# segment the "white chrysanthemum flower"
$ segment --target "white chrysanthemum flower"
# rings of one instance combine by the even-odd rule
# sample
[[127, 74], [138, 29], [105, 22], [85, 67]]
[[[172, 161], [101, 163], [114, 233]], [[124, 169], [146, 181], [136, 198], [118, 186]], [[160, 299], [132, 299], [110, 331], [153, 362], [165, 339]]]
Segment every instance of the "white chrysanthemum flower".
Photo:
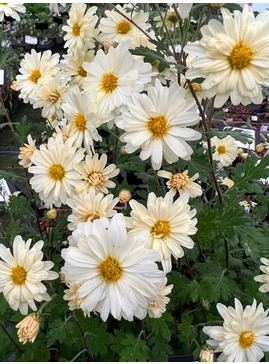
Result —
[[199, 77], [205, 77], [201, 87], [206, 91], [206, 96], [210, 98], [216, 95], [215, 102], [215, 107], [221, 107], [230, 96], [233, 104], [237, 105], [240, 103], [246, 105], [252, 102], [258, 104], [263, 101], [261, 84], [268, 85], [269, 75], [269, 51], [268, 42], [269, 20], [269, 13], [266, 9], [255, 18], [251, 6], [245, 5], [241, 14], [239, 10], [234, 11], [234, 16], [226, 9], [222, 7], [223, 25], [215, 20], [210, 20], [209, 23], [201, 28], [202, 38], [199, 42], [188, 44], [183, 50], [197, 57], [192, 62], [192, 68], [186, 72], [186, 78], [193, 79]]
[[[130, 44], [129, 49], [134, 49], [141, 46], [146, 47], [153, 50], [156, 50], [157, 47], [155, 43], [150, 42], [149, 37], [150, 37], [155, 40], [156, 40], [155, 34], [154, 31], [147, 31], [148, 37], [143, 33], [140, 31], [135, 31], [130, 37]], [[134, 55], [135, 58], [144, 58], [144, 56], [140, 56]]]
[[30, 246], [32, 239], [29, 239], [25, 242], [19, 234], [13, 241], [13, 256], [11, 253], [9, 248], [7, 248], [2, 244], [0, 244], [0, 258], [4, 261], [0, 261], [1, 278], [0, 281], [0, 290], [13, 310], [20, 310], [21, 314], [27, 315], [28, 311], [28, 305], [34, 312], [37, 308], [34, 301], [40, 302], [44, 300], [49, 302], [50, 298], [46, 291], [46, 286], [41, 282], [44, 280], [53, 280], [58, 278], [58, 273], [49, 270], [54, 266], [54, 263], [50, 261], [42, 261], [43, 256], [42, 249], [44, 242], [40, 239], [30, 250]]
[[21, 68], [19, 70], [20, 74], [16, 76], [16, 90], [20, 92], [19, 97], [23, 99], [25, 103], [31, 101], [36, 95], [37, 90], [40, 82], [44, 76], [53, 76], [57, 73], [58, 69], [56, 66], [59, 62], [59, 54], [52, 54], [50, 50], [45, 51], [42, 55], [34, 50], [32, 48], [31, 53], [27, 53], [23, 59], [20, 64]]
[[83, 222], [91, 221], [105, 217], [109, 218], [115, 215], [117, 211], [113, 209], [120, 199], [116, 198], [111, 194], [105, 196], [101, 193], [96, 193], [96, 190], [94, 188], [90, 188], [89, 192], [86, 194], [81, 194], [78, 196], [72, 196], [72, 198], [67, 198], [67, 203], [72, 209], [72, 214], [68, 216], [68, 221], [71, 223], [68, 226], [69, 230], [74, 231], [77, 227], [78, 223]]
[[[68, 120], [64, 119], [58, 124], [58, 123], [54, 126], [55, 131], [52, 136], [55, 138], [60, 134], [61, 135], [64, 142], [71, 137], [71, 124], [66, 121]], [[72, 147], [74, 144], [74, 139], [73, 142]]]
[[131, 218], [127, 218], [128, 225], [131, 229], [130, 234], [135, 234], [147, 229], [150, 233], [148, 240], [147, 248], [158, 250], [164, 270], [168, 272], [172, 270], [171, 255], [173, 255], [176, 259], [184, 256], [184, 252], [183, 247], [190, 249], [194, 247], [194, 241], [188, 236], [195, 234], [197, 230], [196, 226], [197, 219], [193, 218], [196, 213], [196, 209], [190, 210], [188, 203], [190, 197], [186, 194], [182, 195], [173, 203], [173, 195], [170, 191], [164, 197], [158, 197], [152, 192], [148, 195], [147, 208], [135, 200], [131, 200], [129, 203], [132, 209], [131, 214]]
[[213, 154], [213, 160], [219, 161], [218, 162], [218, 167], [220, 168], [228, 166], [237, 158], [237, 145], [235, 139], [228, 135], [228, 136], [222, 139], [220, 139], [215, 136], [211, 138], [211, 143], [212, 147], [215, 147], [215, 151]]
[[110, 47], [106, 55], [102, 49], [98, 51], [93, 62], [89, 63], [86, 62], [82, 65], [87, 72], [83, 86], [86, 93], [90, 94], [92, 100], [100, 106], [106, 112], [112, 111], [117, 107], [124, 105], [126, 105], [131, 95], [135, 92], [139, 92], [143, 91], [145, 85], [151, 81], [151, 76], [156, 73], [151, 72], [152, 68], [149, 63], [144, 63], [142, 59], [134, 59], [128, 49], [128, 43], [122, 43], [116, 48]]
[[151, 84], [154, 85], [155, 83], [155, 79], [158, 78], [164, 86], [165, 85], [167, 84], [167, 80], [173, 83], [173, 82], [177, 82], [178, 73], [176, 68], [174, 64], [178, 63], [177, 62], [173, 56], [164, 56], [165, 60], [170, 63], [170, 68], [166, 67], [161, 73], [158, 68], [160, 61], [156, 60], [151, 64], [152, 66], [153, 71], [156, 71], [156, 76], [153, 76], [152, 79]]
[[177, 8], [180, 16], [183, 20], [189, 16], [191, 9], [193, 5], [193, 3], [178, 3], [178, 7]]
[[169, 302], [170, 300], [171, 299], [165, 296], [169, 294], [172, 292], [173, 285], [166, 286], [167, 282], [167, 278], [165, 276], [161, 282], [156, 283], [156, 285], [158, 289], [158, 296], [160, 300], [161, 301], [154, 301], [149, 303], [148, 312], [149, 316], [152, 318], [160, 318], [162, 315], [166, 310], [166, 306]]
[[32, 139], [31, 135], [28, 135], [27, 139], [29, 144], [24, 143], [25, 146], [20, 148], [20, 153], [18, 157], [22, 161], [19, 161], [19, 164], [26, 168], [30, 167], [32, 165], [31, 158], [33, 154], [36, 149], [35, 142], [36, 141]]
[[[105, 13], [106, 17], [101, 18], [100, 23], [98, 27], [101, 33], [98, 38], [102, 43], [108, 39], [118, 43], [122, 42], [131, 41], [134, 34], [140, 32], [137, 27], [116, 11], [114, 10], [106, 10]], [[151, 26], [148, 22], [149, 14], [142, 11], [143, 10], [137, 11], [128, 12], [124, 9], [119, 4], [115, 7], [128, 18], [134, 21], [139, 27], [145, 31]]]
[[172, 194], [175, 195], [177, 191], [178, 191], [181, 196], [184, 193], [188, 193], [189, 197], [194, 198], [202, 195], [202, 190], [200, 185], [194, 182], [199, 176], [197, 172], [193, 177], [189, 178], [188, 174], [188, 170], [186, 170], [182, 173], [177, 173], [173, 175], [172, 173], [164, 170], [161, 170], [157, 172], [158, 176], [169, 179], [166, 183], [167, 187], [170, 189]]
[[67, 21], [67, 25], [62, 27], [63, 32], [64, 31], [68, 33], [64, 37], [65, 43], [64, 47], [68, 49], [68, 53], [75, 53], [80, 50], [85, 51], [90, 48], [94, 48], [94, 40], [93, 38], [97, 36], [98, 30], [94, 28], [96, 24], [98, 19], [97, 15], [95, 15], [97, 8], [96, 6], [89, 8], [86, 12], [87, 5], [85, 4], [73, 3], [71, 9], [69, 13], [69, 18]]
[[97, 192], [109, 193], [108, 188], [115, 188], [115, 183], [109, 180], [118, 175], [120, 171], [115, 164], [111, 164], [106, 167], [107, 161], [107, 154], [102, 154], [99, 161], [98, 154], [94, 154], [92, 158], [87, 154], [85, 161], [81, 162], [76, 169], [80, 174], [81, 181], [77, 181], [77, 191], [86, 194], [92, 186]]
[[33, 100], [33, 108], [42, 108], [42, 117], [47, 118], [54, 114], [59, 118], [62, 118], [62, 111], [61, 107], [65, 100], [67, 96], [69, 91], [69, 87], [67, 84], [68, 80], [63, 76], [60, 71], [54, 76], [47, 76], [42, 79], [39, 84], [36, 93], [35, 97]]
[[76, 151], [76, 147], [72, 147], [72, 138], [70, 138], [64, 143], [61, 135], [58, 135], [55, 140], [53, 137], [49, 138], [47, 146], [43, 144], [40, 146], [40, 150], [36, 150], [31, 159], [34, 166], [29, 167], [29, 172], [35, 175], [29, 180], [32, 187], [39, 195], [41, 200], [44, 201], [46, 206], [51, 207], [54, 203], [58, 208], [63, 203], [65, 204], [68, 196], [72, 196], [73, 191], [72, 186], [77, 186], [79, 175], [74, 169], [82, 159], [84, 156], [84, 148]]
[[[202, 84], [196, 82], [192, 82], [191, 84], [193, 89], [194, 90], [198, 100], [199, 100], [200, 104], [204, 98], [205, 100], [206, 98], [206, 91], [202, 89]], [[189, 87], [188, 86], [186, 96], [192, 98], [193, 98], [193, 96], [191, 92]]]
[[23, 3], [0, 3], [0, 21], [2, 22], [4, 18], [4, 16], [11, 17], [17, 21], [20, 21], [20, 17], [18, 13], [16, 12], [25, 13], [26, 9]]
[[[80, 298], [78, 297], [77, 292], [78, 290], [81, 286], [82, 285], [76, 282], [75, 283], [68, 285], [68, 289], [64, 290], [65, 295], [63, 297], [64, 300], [69, 301], [68, 304], [70, 310], [72, 311], [80, 308], [82, 302], [85, 298], [87, 296]], [[86, 310], [83, 311], [85, 317], [90, 317], [90, 312], [89, 312]]]
[[[168, 30], [174, 30], [176, 26], [177, 28], [179, 24], [178, 18], [175, 11], [173, 7], [169, 7], [165, 15], [165, 13], [162, 14], [166, 25]], [[160, 16], [158, 16], [153, 19], [153, 20], [157, 22], [156, 27], [159, 28], [163, 27], [163, 23]]]
[[259, 287], [259, 291], [262, 292], [268, 292], [269, 290], [269, 260], [265, 258], [260, 258], [260, 261], [265, 265], [261, 265], [260, 268], [260, 269], [264, 274], [259, 275], [254, 277], [254, 279], [255, 281], [264, 283], [263, 285]]
[[224, 321], [223, 326], [212, 326], [204, 327], [203, 331], [212, 338], [206, 342], [215, 349], [215, 352], [223, 352], [218, 358], [218, 361], [237, 362], [259, 362], [263, 357], [265, 352], [269, 351], [269, 325], [268, 310], [265, 311], [261, 302], [258, 306], [256, 301], [254, 298], [252, 306], [248, 305], [244, 310], [240, 301], [235, 298], [235, 308], [229, 306], [228, 308], [220, 303], [217, 304], [217, 308]]
[[83, 141], [83, 144], [89, 154], [94, 152], [94, 141], [101, 141], [102, 137], [98, 133], [96, 127], [95, 120], [95, 115], [88, 112], [89, 98], [87, 94], [82, 95], [80, 90], [78, 86], [74, 86], [68, 95], [62, 107], [65, 116], [70, 123], [70, 135], [73, 136], [75, 146], [80, 148]]
[[87, 75], [87, 73], [83, 67], [83, 63], [86, 62], [91, 63], [94, 59], [94, 50], [90, 50], [86, 52], [84, 51], [78, 51], [74, 54], [71, 55], [69, 54], [63, 56], [68, 62], [69, 63], [65, 65], [64, 70], [68, 75], [72, 76], [72, 78], [70, 82], [70, 85], [76, 85], [76, 84], [81, 88], [82, 88], [84, 79]]
[[78, 298], [84, 298], [80, 305], [81, 309], [90, 312], [94, 310], [100, 312], [101, 319], [106, 321], [110, 313], [117, 320], [123, 318], [132, 322], [135, 316], [141, 319], [146, 316], [149, 302], [158, 300], [156, 284], [164, 278], [164, 272], [160, 271], [155, 262], [158, 258], [158, 253], [154, 250], [146, 249], [147, 233], [145, 232], [134, 236], [127, 233], [123, 214], [115, 214], [110, 223], [106, 217], [92, 222], [80, 223], [72, 235], [77, 245], [63, 250], [62, 255], [65, 260], [64, 271], [67, 284], [80, 283], [81, 287], [76, 292]]
[[132, 102], [128, 102], [129, 111], [124, 113], [116, 120], [117, 126], [126, 131], [120, 138], [122, 141], [127, 143], [126, 148], [127, 153], [132, 153], [141, 147], [140, 159], [145, 160], [151, 157], [152, 166], [155, 170], [161, 168], [163, 156], [168, 163], [173, 163], [177, 161], [179, 157], [189, 161], [193, 150], [186, 142], [201, 139], [201, 134], [193, 129], [187, 128], [189, 126], [193, 126], [199, 122], [199, 117], [195, 100], [185, 99], [186, 91], [175, 83], [170, 87], [164, 87], [159, 80], [155, 80], [155, 87], [149, 87], [148, 94], [132, 94]]

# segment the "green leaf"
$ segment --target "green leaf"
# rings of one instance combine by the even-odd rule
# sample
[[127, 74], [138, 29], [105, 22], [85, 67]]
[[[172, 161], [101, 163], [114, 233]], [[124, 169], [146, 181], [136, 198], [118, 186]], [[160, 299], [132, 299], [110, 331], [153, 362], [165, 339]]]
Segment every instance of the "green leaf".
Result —
[[156, 335], [158, 335], [167, 341], [169, 341], [171, 337], [171, 332], [170, 327], [173, 323], [173, 319], [171, 315], [166, 311], [161, 317], [157, 319], [155, 318], [146, 317], [145, 322], [147, 330], [148, 330], [155, 334]]
[[144, 56], [144, 62], [147, 62], [152, 63], [156, 61], [159, 61], [160, 63], [158, 65], [159, 72], [162, 72], [165, 68], [169, 68], [170, 66], [169, 62], [165, 60], [164, 56], [160, 51], [152, 50], [148, 48], [143, 46], [139, 46], [138, 48], [137, 46], [134, 50], [130, 50], [131, 54], [140, 56]]
[[11, 222], [8, 226], [5, 231], [6, 237], [9, 242], [12, 243], [15, 237], [15, 236], [19, 234], [21, 230], [20, 224], [21, 222], [19, 218], [18, 220], [14, 221]]
[[11, 213], [23, 215], [25, 215], [29, 212], [31, 205], [31, 201], [26, 198], [27, 197], [21, 196], [11, 196], [9, 199], [9, 203], [8, 208], [10, 209]]
[[245, 144], [247, 144], [250, 139], [254, 139], [249, 135], [240, 130], [232, 130], [232, 128], [228, 128], [223, 131], [217, 131], [213, 129], [211, 129], [208, 131], [208, 135], [211, 137], [215, 136], [219, 138], [220, 139], [222, 139], [228, 136], [229, 135], [235, 139], [236, 140], [241, 142]]
[[[24, 347], [24, 352], [20, 361], [27, 362], [49, 362], [51, 357], [50, 352], [50, 351], [47, 347], [45, 340], [37, 340], [33, 342], [35, 343], [26, 343]], [[27, 349], [28, 346], [28, 351]]]
[[10, 307], [3, 295], [3, 293], [0, 293], [0, 319], [3, 323], [5, 320], [9, 315], [9, 309]]
[[7, 123], [0, 123], [0, 129], [7, 127], [5, 126], [10, 126], [12, 124], [12, 125], [16, 125], [20, 124], [16, 122], [12, 123], [6, 122]]
[[6, 171], [4, 170], [0, 170], [0, 176], [1, 180], [2, 178], [7, 180], [8, 179], [14, 179], [12, 180], [20, 179], [24, 179], [24, 180], [27, 178], [23, 177], [22, 177], [11, 172]]
[[124, 347], [119, 354], [121, 359], [119, 360], [122, 361], [128, 361], [133, 362], [137, 361], [146, 362], [150, 351], [145, 341], [141, 339], [141, 332], [140, 335], [137, 337], [132, 334], [126, 334], [124, 339], [122, 341], [122, 345], [123, 343]]
[[58, 319], [54, 320], [50, 326], [50, 330], [48, 331], [47, 338], [48, 338], [47, 345], [49, 346], [53, 345], [56, 341], [58, 341], [62, 344], [65, 340], [67, 335], [71, 334], [75, 328], [75, 324], [69, 320], [73, 317], [70, 316], [69, 318], [64, 321], [60, 320], [62, 319]]
[[150, 352], [149, 361], [152, 362], [168, 362], [168, 356], [172, 354], [172, 347], [158, 335], [152, 335], [149, 339], [148, 344], [150, 347]]
[[178, 330], [179, 334], [177, 336], [179, 340], [180, 341], [184, 343], [185, 343], [191, 340], [193, 334], [192, 329], [192, 324], [193, 316], [191, 315], [184, 314], [182, 317], [182, 323], [178, 325]]
[[106, 347], [111, 341], [111, 334], [110, 334], [106, 332], [107, 328], [107, 324], [103, 323], [103, 322], [100, 324], [97, 318], [92, 318], [87, 319], [86, 325], [84, 327], [88, 328], [86, 333], [85, 331], [85, 337], [90, 350], [93, 356], [95, 356], [100, 353], [101, 354], [106, 353], [107, 351], [107, 347]]
[[29, 135], [33, 125], [32, 123], [27, 121], [27, 117], [25, 116], [24, 116], [21, 121], [21, 123], [19, 123], [16, 129], [16, 137], [20, 144], [22, 145], [25, 143], [27, 143], [27, 136]]

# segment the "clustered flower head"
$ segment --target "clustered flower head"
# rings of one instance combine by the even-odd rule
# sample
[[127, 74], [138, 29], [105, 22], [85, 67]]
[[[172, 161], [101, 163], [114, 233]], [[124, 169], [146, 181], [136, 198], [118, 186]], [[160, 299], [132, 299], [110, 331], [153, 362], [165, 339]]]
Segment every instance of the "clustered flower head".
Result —
[[34, 342], [39, 331], [40, 325], [40, 320], [38, 315], [34, 313], [27, 316], [15, 326], [18, 328], [18, 332], [17, 332], [20, 343], [21, 342], [24, 344], [28, 342], [34, 343], [32, 342]]

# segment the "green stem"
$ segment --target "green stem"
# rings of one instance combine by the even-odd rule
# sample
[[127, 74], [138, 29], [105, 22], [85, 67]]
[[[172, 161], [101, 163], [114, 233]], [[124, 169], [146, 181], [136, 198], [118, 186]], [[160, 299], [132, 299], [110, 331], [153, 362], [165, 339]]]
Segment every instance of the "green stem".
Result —
[[197, 26], [196, 31], [194, 34], [193, 38], [192, 38], [191, 42], [194, 42], [196, 40], [199, 33], [200, 29], [202, 26], [203, 19], [204, 15], [207, 10], [207, 7], [204, 7], [200, 15]]
[[1, 328], [3, 329], [5, 333], [13, 344], [15, 345], [18, 350], [22, 353], [23, 353], [22, 349], [21, 349], [10, 335], [4, 326], [0, 323]]
[[152, 165], [152, 168], [154, 175], [155, 180], [160, 193], [163, 198], [165, 195], [161, 187], [157, 174]]
[[173, 42], [172, 41], [171, 37], [169, 33], [169, 31], [167, 27], [164, 19], [158, 4], [156, 3], [155, 5], [159, 13], [160, 17], [162, 21], [167, 35], [169, 40], [169, 42], [172, 48], [174, 57], [176, 60], [176, 53]]
[[72, 362], [74, 362], [82, 353], [86, 352], [86, 349], [85, 348], [77, 354], [71, 361]]
[[75, 313], [71, 311], [71, 314], [81, 334], [85, 348], [86, 354], [87, 352], [88, 360], [89, 361], [94, 361], [94, 359], [89, 351], [85, 337], [85, 335], [79, 323], [79, 322], [76, 317]]

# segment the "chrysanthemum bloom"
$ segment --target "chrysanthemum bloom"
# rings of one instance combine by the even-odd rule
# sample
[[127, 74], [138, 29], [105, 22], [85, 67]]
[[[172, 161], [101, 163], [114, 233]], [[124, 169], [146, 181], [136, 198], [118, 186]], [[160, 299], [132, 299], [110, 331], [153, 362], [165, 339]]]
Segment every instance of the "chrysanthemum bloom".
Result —
[[233, 187], [234, 185], [234, 181], [233, 181], [230, 179], [226, 177], [226, 179], [225, 177], [221, 184], [227, 186], [229, 188]]
[[55, 209], [50, 209], [46, 214], [49, 219], [55, 219], [57, 216], [57, 210]]
[[105, 217], [111, 217], [117, 213], [117, 211], [113, 209], [120, 199], [112, 197], [115, 197], [111, 194], [105, 196], [101, 193], [96, 193], [96, 190], [94, 188], [90, 188], [89, 192], [86, 194], [81, 194], [78, 196], [73, 196], [67, 199], [67, 203], [72, 209], [72, 214], [68, 216], [68, 221], [71, 223], [67, 225], [71, 231], [77, 228], [78, 223], [83, 222], [91, 221]]
[[77, 151], [75, 147], [72, 147], [73, 140], [70, 138], [64, 143], [61, 135], [58, 135], [55, 139], [51, 137], [48, 141], [48, 145], [41, 145], [40, 150], [36, 150], [32, 158], [32, 162], [34, 165], [29, 168], [29, 172], [35, 175], [29, 180], [32, 187], [38, 194], [47, 207], [51, 207], [53, 203], [56, 207], [60, 207], [62, 203], [66, 203], [66, 197], [72, 195], [73, 190], [71, 186], [77, 186], [79, 175], [73, 168], [81, 161], [84, 156], [84, 148]]
[[223, 25], [215, 20], [210, 20], [209, 23], [201, 28], [202, 38], [199, 42], [188, 44], [183, 50], [197, 57], [192, 62], [192, 68], [186, 72], [186, 78], [193, 79], [199, 77], [205, 78], [202, 84], [202, 88], [206, 91], [206, 96], [210, 98], [216, 95], [214, 103], [216, 107], [221, 107], [227, 100], [230, 96], [233, 104], [237, 105], [240, 103], [246, 105], [252, 102], [256, 104], [261, 103], [263, 99], [261, 85], [268, 85], [269, 75], [269, 50], [268, 43], [269, 21], [269, 13], [266, 9], [255, 18], [251, 7], [245, 4], [242, 13], [238, 10], [234, 11], [234, 16], [225, 8], [221, 9], [223, 20]]
[[[52, 136], [55, 138], [59, 135], [61, 135], [64, 143], [71, 137], [71, 123], [68, 123], [68, 122], [65, 118], [61, 120], [61, 121], [58, 126], [58, 121], [57, 123], [54, 127], [55, 131]], [[74, 139], [71, 140], [73, 140], [72, 147], [74, 144]]]
[[15, 326], [18, 328], [17, 334], [20, 342], [24, 344], [28, 342], [34, 343], [32, 342], [34, 342], [39, 331], [40, 325], [40, 323], [39, 318], [37, 314], [31, 314], [27, 316]]
[[62, 118], [63, 115], [61, 107], [65, 100], [69, 92], [69, 88], [67, 84], [68, 81], [59, 70], [58, 73], [54, 77], [50, 76], [46, 76], [41, 80], [37, 89], [36, 94], [33, 100], [33, 108], [42, 108], [42, 115], [45, 119], [55, 113], [58, 118]]
[[261, 302], [258, 306], [256, 301], [254, 298], [252, 306], [248, 305], [244, 310], [240, 301], [235, 298], [235, 308], [229, 306], [228, 308], [220, 303], [217, 304], [217, 308], [224, 321], [223, 326], [212, 326], [204, 327], [203, 331], [212, 338], [206, 342], [215, 349], [215, 353], [222, 352], [222, 354], [218, 357], [218, 361], [237, 362], [259, 362], [263, 357], [265, 352], [269, 350], [269, 336], [265, 336], [269, 334], [269, 319], [267, 316], [268, 310], [265, 311]]
[[89, 98], [87, 94], [82, 95], [80, 90], [78, 86], [74, 86], [71, 90], [66, 99], [64, 104], [62, 105], [62, 109], [67, 120], [71, 123], [69, 131], [74, 140], [74, 145], [79, 148], [81, 147], [82, 143], [90, 155], [94, 150], [94, 141], [101, 141], [102, 137], [98, 133], [96, 128], [95, 119], [95, 115], [88, 112]]
[[[138, 28], [115, 10], [106, 10], [105, 13], [106, 17], [101, 18], [100, 23], [98, 27], [101, 33], [98, 37], [99, 41], [103, 42], [109, 39], [113, 41], [118, 43], [122, 42], [131, 41], [132, 36], [136, 33], [141, 32]], [[148, 22], [149, 14], [142, 11], [143, 10], [127, 12], [127, 10], [123, 9], [121, 5], [117, 4], [116, 8], [127, 17], [135, 22], [139, 27], [145, 31], [151, 26]]]
[[[168, 30], [175, 30], [173, 29], [179, 25], [179, 23], [178, 18], [173, 7], [169, 7], [169, 9], [168, 9], [165, 17], [165, 13], [162, 14], [166, 25]], [[153, 19], [153, 20], [157, 22], [156, 27], [159, 28], [163, 27], [163, 23], [160, 16], [158, 16]]]
[[77, 192], [87, 193], [92, 186], [96, 191], [105, 193], [105, 194], [109, 193], [108, 188], [115, 188], [115, 183], [109, 180], [109, 179], [114, 177], [118, 175], [120, 171], [115, 164], [111, 164], [106, 167], [107, 161], [107, 154], [102, 154], [100, 158], [98, 158], [98, 154], [94, 154], [92, 158], [87, 154], [85, 161], [81, 162], [76, 169], [80, 174], [81, 181], [77, 182]]
[[166, 276], [163, 280], [157, 283], [156, 284], [157, 287], [159, 292], [158, 291], [158, 296], [160, 300], [161, 301], [154, 301], [149, 303], [148, 312], [149, 316], [152, 318], [160, 318], [162, 315], [166, 310], [166, 306], [169, 302], [171, 298], [166, 297], [166, 295], [170, 294], [173, 287], [173, 285], [166, 286], [167, 282]]
[[[167, 85], [167, 80], [173, 82], [177, 82], [177, 70], [175, 66], [176, 62], [175, 58], [172, 56], [164, 56], [165, 59], [170, 65], [169, 69], [167, 66], [161, 73], [158, 68], [160, 62], [156, 59], [152, 64], [151, 62], [152, 68], [152, 70], [156, 72], [156, 75], [152, 77], [152, 79], [151, 84], [154, 86], [156, 78], [160, 80], [163, 85]], [[180, 79], [182, 80], [183, 75]]]
[[220, 139], [215, 136], [211, 138], [211, 147], [215, 147], [215, 151], [213, 154], [213, 160], [219, 161], [218, 162], [218, 167], [220, 168], [225, 167], [231, 165], [233, 161], [237, 158], [237, 145], [235, 139], [228, 135], [228, 136], [222, 139]]
[[261, 153], [264, 149], [263, 144], [261, 143], [257, 145], [255, 149], [257, 153]]
[[23, 3], [0, 3], [0, 21], [2, 22], [4, 18], [4, 15], [8, 17], [11, 17], [17, 21], [20, 21], [20, 17], [18, 13], [16, 12], [25, 13], [26, 9]]
[[91, 96], [93, 101], [97, 103], [104, 112], [112, 111], [117, 107], [124, 105], [126, 105], [132, 93], [143, 91], [145, 85], [151, 81], [151, 76], [155, 74], [152, 70], [150, 63], [144, 63], [142, 59], [135, 59], [128, 50], [129, 43], [122, 43], [116, 48], [110, 47], [108, 52], [106, 55], [102, 49], [98, 51], [93, 62], [89, 63], [86, 62], [82, 65], [87, 72], [87, 76], [84, 81], [83, 87], [86, 93], [87, 93]]
[[16, 83], [17, 81], [16, 90], [20, 92], [19, 96], [26, 103], [32, 100], [36, 95], [37, 90], [40, 82], [44, 76], [52, 75], [53, 77], [59, 69], [55, 66], [59, 63], [59, 54], [52, 54], [50, 50], [45, 51], [42, 55], [34, 50], [32, 48], [31, 53], [27, 53], [23, 59], [20, 64], [21, 68], [19, 70], [20, 74], [16, 76]]
[[161, 170], [157, 172], [158, 176], [169, 179], [166, 183], [167, 187], [170, 189], [173, 196], [175, 195], [177, 191], [178, 191], [180, 195], [184, 193], [186, 193], [192, 198], [203, 195], [202, 194], [202, 190], [200, 185], [194, 182], [199, 176], [197, 172], [193, 177], [189, 178], [188, 174], [188, 170], [186, 170], [182, 173], [177, 173], [173, 175], [172, 173], [164, 170]]
[[[68, 289], [64, 290], [65, 295], [63, 297], [64, 300], [69, 301], [68, 304], [70, 310], [72, 311], [80, 308], [82, 302], [85, 298], [87, 296], [80, 298], [78, 297], [77, 292], [78, 290], [81, 286], [82, 285], [78, 283], [75, 283], [68, 285]], [[89, 312], [86, 310], [83, 311], [85, 317], [90, 317], [90, 312]]]
[[152, 166], [155, 170], [161, 168], [163, 156], [169, 164], [177, 161], [179, 157], [189, 161], [193, 150], [186, 142], [201, 139], [201, 134], [197, 131], [187, 127], [192, 126], [198, 123], [199, 117], [195, 100], [185, 99], [186, 91], [175, 83], [170, 87], [164, 87], [159, 80], [155, 80], [155, 87], [149, 87], [148, 94], [132, 94], [132, 101], [128, 103], [129, 110], [116, 119], [117, 126], [126, 131], [120, 138], [122, 142], [127, 142], [126, 149], [127, 153], [132, 153], [141, 147], [140, 159], [145, 160], [151, 157]]
[[123, 214], [116, 214], [110, 222], [105, 218], [91, 222], [80, 223], [72, 235], [77, 245], [63, 250], [62, 255], [65, 260], [64, 273], [68, 284], [78, 283], [82, 285], [76, 292], [78, 298], [84, 298], [80, 305], [81, 309], [90, 312], [94, 310], [100, 312], [101, 319], [106, 321], [109, 314], [119, 320], [123, 318], [130, 321], [135, 317], [144, 318], [147, 312], [149, 302], [159, 299], [157, 295], [157, 289], [155, 284], [163, 279], [164, 275], [155, 262], [158, 258], [158, 253], [154, 250], [146, 249], [147, 235], [146, 231], [133, 237], [127, 233]]
[[118, 198], [119, 196], [119, 202], [122, 203], [126, 203], [131, 199], [132, 195], [130, 191], [125, 189], [122, 189], [120, 192]]
[[128, 223], [128, 227], [132, 228], [130, 234], [135, 234], [147, 229], [150, 233], [148, 239], [147, 248], [158, 250], [164, 270], [168, 272], [172, 269], [171, 258], [172, 254], [176, 259], [184, 256], [184, 252], [183, 247], [190, 249], [194, 247], [194, 241], [188, 236], [195, 234], [197, 230], [196, 226], [197, 219], [192, 217], [197, 213], [195, 209], [191, 210], [188, 204], [189, 198], [188, 194], [183, 194], [173, 203], [173, 193], [169, 192], [164, 197], [158, 197], [152, 192], [148, 195], [147, 208], [135, 200], [131, 200], [129, 203], [132, 209], [131, 214], [131, 218], [126, 218]]
[[69, 63], [65, 65], [64, 70], [68, 75], [72, 76], [72, 78], [70, 82], [70, 85], [75, 85], [77, 84], [81, 89], [85, 78], [87, 75], [87, 73], [83, 67], [83, 62], [87, 62], [89, 63], [93, 61], [94, 57], [94, 50], [90, 50], [86, 52], [84, 51], [78, 51], [74, 54], [68, 54], [63, 56], [68, 62]]
[[18, 157], [22, 161], [19, 161], [19, 164], [26, 168], [30, 167], [32, 165], [31, 158], [33, 154], [36, 149], [35, 142], [36, 141], [32, 139], [31, 135], [28, 135], [27, 139], [29, 144], [24, 144], [25, 146], [20, 148], [20, 153]]
[[46, 291], [46, 286], [41, 282], [44, 280], [53, 280], [58, 278], [58, 273], [49, 270], [54, 266], [54, 263], [50, 261], [42, 261], [43, 256], [42, 249], [44, 242], [40, 240], [30, 249], [31, 239], [29, 239], [25, 242], [20, 235], [15, 237], [13, 244], [13, 256], [9, 249], [2, 244], [0, 244], [0, 258], [4, 261], [0, 261], [1, 278], [0, 283], [0, 290], [13, 310], [20, 310], [21, 314], [27, 315], [28, 311], [28, 306], [33, 310], [37, 310], [36, 306], [34, 301], [40, 302], [44, 300], [49, 302], [50, 298]]
[[96, 6], [89, 8], [86, 12], [87, 5], [85, 4], [74, 3], [71, 8], [67, 22], [68, 25], [63, 26], [62, 30], [68, 33], [64, 37], [65, 43], [64, 47], [68, 49], [68, 53], [74, 53], [74, 54], [78, 51], [82, 51], [86, 50], [90, 48], [94, 48], [94, 40], [93, 38], [97, 36], [98, 30], [94, 28], [96, 24], [98, 19], [97, 15], [95, 15], [97, 8]]
[[255, 281], [264, 283], [263, 285], [259, 287], [259, 291], [262, 292], [268, 292], [269, 290], [269, 260], [265, 258], [260, 258], [260, 261], [265, 265], [261, 265], [260, 268], [260, 269], [264, 274], [259, 275], [254, 277], [254, 279]]

